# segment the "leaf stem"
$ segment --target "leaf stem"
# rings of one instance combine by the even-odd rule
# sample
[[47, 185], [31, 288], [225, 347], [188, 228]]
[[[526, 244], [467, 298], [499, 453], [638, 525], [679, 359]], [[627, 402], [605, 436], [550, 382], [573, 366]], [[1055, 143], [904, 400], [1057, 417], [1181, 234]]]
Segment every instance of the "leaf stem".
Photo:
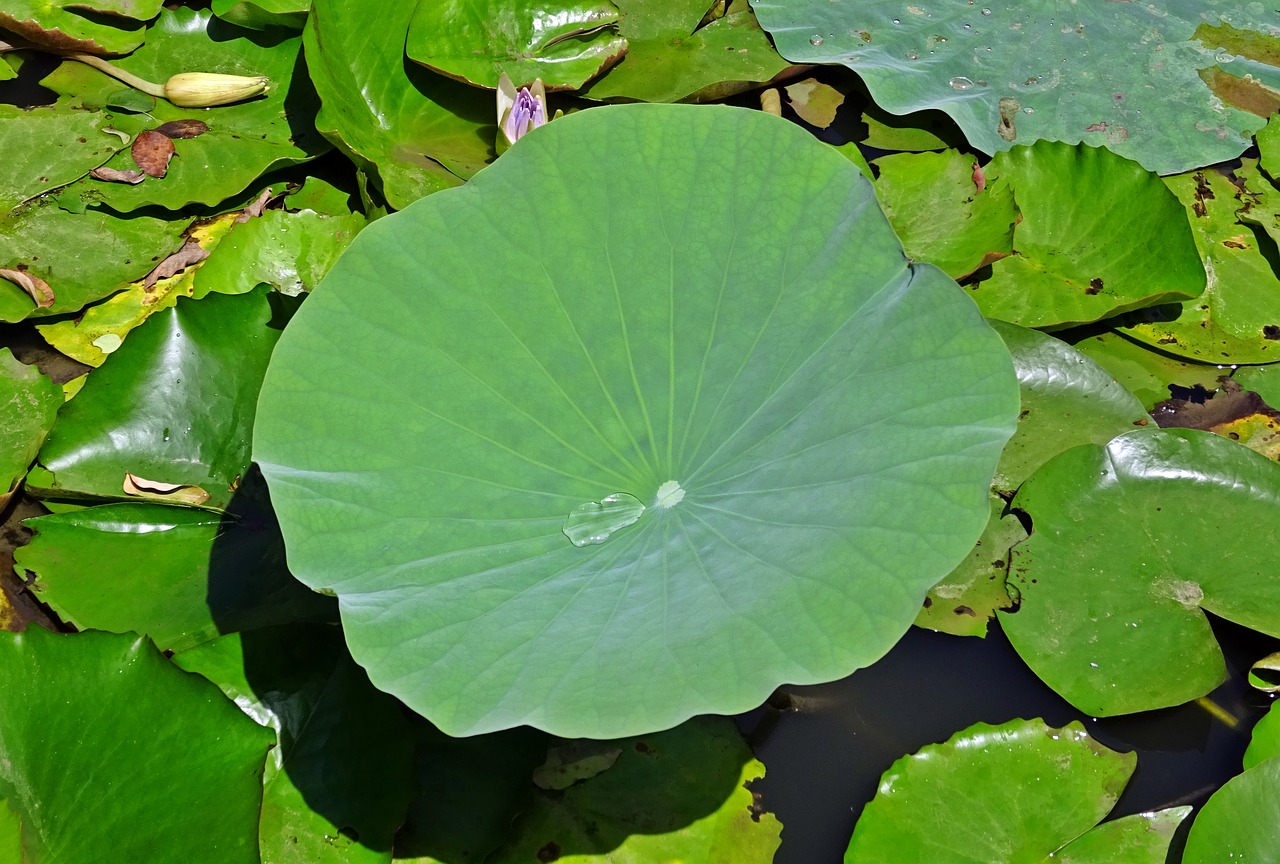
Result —
[[133, 75], [97, 56], [79, 52], [70, 52], [63, 55], [66, 59], [71, 59], [91, 66], [134, 88], [154, 97], [164, 98], [164, 87]]

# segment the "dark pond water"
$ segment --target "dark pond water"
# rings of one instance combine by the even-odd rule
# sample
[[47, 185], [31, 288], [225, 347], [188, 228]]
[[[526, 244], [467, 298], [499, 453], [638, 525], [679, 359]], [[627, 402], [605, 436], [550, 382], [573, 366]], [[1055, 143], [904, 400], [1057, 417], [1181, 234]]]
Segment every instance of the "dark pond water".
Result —
[[1119, 816], [1185, 804], [1199, 805], [1226, 780], [1238, 773], [1253, 724], [1264, 714], [1270, 699], [1249, 687], [1244, 677], [1252, 663], [1280, 647], [1280, 642], [1215, 619], [1214, 627], [1226, 655], [1231, 678], [1209, 697], [1231, 717], [1221, 719], [1197, 703], [1120, 718], [1094, 719], [1080, 713], [1041, 683], [1017, 656], [997, 625], [985, 640], [955, 637], [913, 628], [881, 662], [829, 685], [784, 687], [771, 702], [790, 708], [763, 707], [738, 719], [768, 773], [755, 790], [784, 826], [776, 864], [839, 864], [858, 816], [876, 790], [880, 776], [896, 759], [978, 722], [1001, 723], [1016, 718], [1042, 717], [1054, 727], [1079, 719], [1092, 736], [1114, 750], [1138, 751], [1138, 769], [1112, 815]]

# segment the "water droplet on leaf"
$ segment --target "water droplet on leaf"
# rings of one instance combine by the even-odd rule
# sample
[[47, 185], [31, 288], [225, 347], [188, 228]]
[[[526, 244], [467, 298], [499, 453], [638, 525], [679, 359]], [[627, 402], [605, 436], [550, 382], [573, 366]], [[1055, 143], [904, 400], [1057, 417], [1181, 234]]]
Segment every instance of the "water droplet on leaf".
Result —
[[950, 79], [948, 83], [954, 89], [960, 91], [971, 90], [974, 86], [974, 82], [969, 78], [962, 76], [957, 76]]

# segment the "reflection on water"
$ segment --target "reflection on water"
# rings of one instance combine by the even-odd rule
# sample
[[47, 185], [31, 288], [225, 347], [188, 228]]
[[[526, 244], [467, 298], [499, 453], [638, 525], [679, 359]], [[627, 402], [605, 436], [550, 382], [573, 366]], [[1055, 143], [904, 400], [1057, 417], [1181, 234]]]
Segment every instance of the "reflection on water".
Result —
[[881, 773], [900, 757], [978, 722], [997, 724], [1016, 718], [1040, 717], [1056, 728], [1079, 719], [1093, 737], [1112, 749], [1139, 752], [1138, 768], [1113, 815], [1118, 816], [1184, 804], [1199, 805], [1230, 776], [1237, 775], [1253, 724], [1267, 710], [1268, 697], [1249, 688], [1244, 677], [1251, 663], [1280, 647], [1279, 641], [1215, 619], [1212, 623], [1226, 654], [1231, 678], [1210, 697], [1226, 713], [1220, 717], [1196, 704], [1098, 721], [1079, 713], [1045, 686], [1024, 666], [994, 621], [987, 639], [953, 637], [914, 628], [882, 661], [843, 680], [824, 685], [785, 687], [767, 705], [738, 719], [768, 773], [753, 789], [783, 824], [782, 844], [774, 864], [840, 864], [858, 814], [873, 796]]

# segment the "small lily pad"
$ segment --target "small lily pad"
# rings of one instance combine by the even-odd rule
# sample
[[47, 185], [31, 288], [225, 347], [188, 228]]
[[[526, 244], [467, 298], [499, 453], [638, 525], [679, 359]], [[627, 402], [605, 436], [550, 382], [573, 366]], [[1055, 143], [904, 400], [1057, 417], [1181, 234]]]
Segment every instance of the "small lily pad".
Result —
[[0, 413], [0, 508], [3, 508], [32, 463], [63, 402], [61, 388], [36, 368], [19, 362], [7, 348], [0, 348], [0, 405], [5, 406]]

